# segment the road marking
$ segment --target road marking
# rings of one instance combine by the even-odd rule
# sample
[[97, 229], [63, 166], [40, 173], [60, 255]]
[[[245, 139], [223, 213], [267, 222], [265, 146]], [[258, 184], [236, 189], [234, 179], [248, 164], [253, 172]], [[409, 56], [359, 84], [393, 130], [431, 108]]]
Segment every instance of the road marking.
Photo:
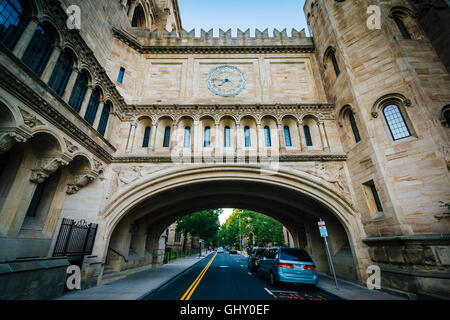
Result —
[[271, 291], [266, 288], [264, 288], [269, 294], [276, 298], [277, 298]]
[[219, 266], [219, 268], [229, 268], [229, 266]]
[[252, 276], [252, 273], [250, 272], [247, 273], [251, 276]]
[[196, 289], [198, 285], [214, 260], [216, 258], [217, 254], [217, 252], [205, 267], [196, 279], [191, 285], [185, 293], [181, 298], [180, 300], [189, 300], [192, 295]]

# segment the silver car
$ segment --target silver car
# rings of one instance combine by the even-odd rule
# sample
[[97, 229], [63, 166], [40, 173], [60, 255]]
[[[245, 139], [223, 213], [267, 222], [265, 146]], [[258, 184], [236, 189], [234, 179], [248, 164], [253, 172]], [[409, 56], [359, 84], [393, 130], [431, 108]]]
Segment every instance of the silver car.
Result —
[[312, 259], [304, 249], [290, 248], [270, 248], [265, 251], [259, 264], [258, 275], [268, 278], [272, 286], [274, 286], [279, 282], [284, 282], [300, 284], [318, 285], [318, 278], [315, 265]]

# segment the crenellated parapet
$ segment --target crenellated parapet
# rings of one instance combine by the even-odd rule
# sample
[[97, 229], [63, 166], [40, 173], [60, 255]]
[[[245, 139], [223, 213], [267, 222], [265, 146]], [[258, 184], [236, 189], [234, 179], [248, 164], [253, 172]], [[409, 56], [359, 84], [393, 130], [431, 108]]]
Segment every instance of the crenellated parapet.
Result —
[[182, 30], [180, 37], [175, 29], [171, 32], [165, 30], [162, 34], [157, 30], [152, 32], [148, 30], [143, 29], [127, 31], [121, 28], [113, 27], [113, 33], [115, 37], [142, 53], [160, 51], [170, 51], [174, 52], [187, 51], [251, 51], [269, 51], [292, 52], [310, 52], [314, 51], [314, 45], [312, 37], [307, 37], [304, 29], [300, 31], [293, 28], [289, 37], [287, 29], [279, 30], [273, 29], [273, 36], [269, 35], [269, 29], [262, 30], [256, 29], [254, 36], [251, 36], [250, 29], [244, 31], [237, 29], [237, 36], [233, 37], [231, 29], [225, 31], [219, 28], [219, 37], [214, 37], [214, 29], [207, 31], [200, 29], [200, 36], [196, 36], [195, 29], [190, 31]]

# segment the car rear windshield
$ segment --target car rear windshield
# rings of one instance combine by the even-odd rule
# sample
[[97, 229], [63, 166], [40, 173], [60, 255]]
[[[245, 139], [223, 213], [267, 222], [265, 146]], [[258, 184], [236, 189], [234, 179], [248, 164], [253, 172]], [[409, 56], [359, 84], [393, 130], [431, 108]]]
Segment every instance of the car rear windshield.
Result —
[[255, 255], [259, 256], [263, 254], [266, 249], [257, 249]]
[[313, 262], [311, 258], [305, 250], [301, 249], [282, 249], [281, 252], [281, 260], [297, 261], [304, 262]]

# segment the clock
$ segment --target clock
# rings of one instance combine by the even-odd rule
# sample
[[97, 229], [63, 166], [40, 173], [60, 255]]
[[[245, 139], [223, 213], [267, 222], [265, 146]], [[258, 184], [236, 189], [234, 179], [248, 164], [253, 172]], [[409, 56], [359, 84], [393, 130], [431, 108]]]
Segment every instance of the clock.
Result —
[[222, 65], [214, 68], [209, 74], [207, 80], [207, 85], [210, 91], [217, 95], [224, 97], [230, 97], [235, 96], [241, 93], [245, 88], [247, 84], [247, 80], [245, 74], [238, 68], [234, 66], [228, 65]]

